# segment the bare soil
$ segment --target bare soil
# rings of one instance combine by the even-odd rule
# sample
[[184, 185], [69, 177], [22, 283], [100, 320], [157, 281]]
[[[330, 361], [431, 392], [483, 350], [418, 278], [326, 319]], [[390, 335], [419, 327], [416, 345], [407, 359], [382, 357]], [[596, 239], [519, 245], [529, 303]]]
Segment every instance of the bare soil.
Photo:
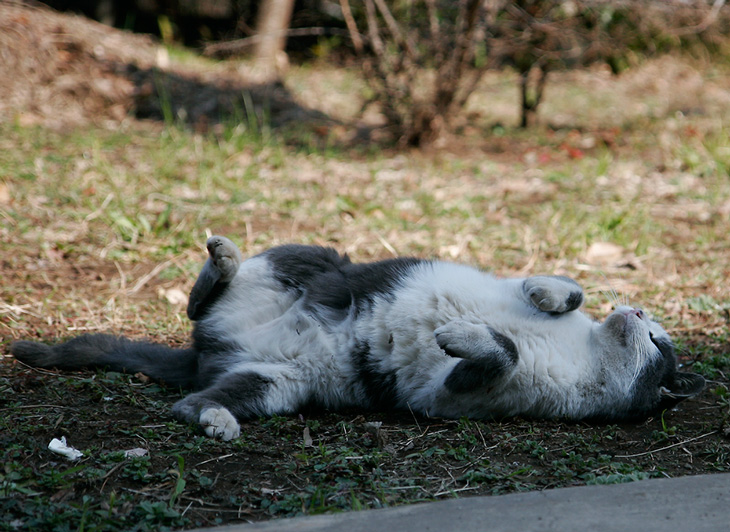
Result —
[[[240, 440], [225, 443], [205, 438], [197, 429], [174, 422], [167, 409], [182, 393], [151, 382], [145, 376], [92, 372], [61, 373], [24, 367], [7, 354], [7, 343], [19, 338], [49, 341], [88, 331], [113, 329], [133, 337], [146, 336], [175, 346], [187, 342], [187, 326], [159, 295], [181, 286], [188, 289], [193, 281], [150, 275], [158, 264], [139, 246], [139, 260], [123, 264], [87, 251], [87, 232], [41, 247], [19, 235], [11, 199], [0, 177], [0, 234], [5, 240], [0, 258], [0, 321], [4, 353], [0, 372], [0, 529], [134, 529], [187, 528], [315, 513], [358, 510], [446, 498], [719, 472], [730, 470], [730, 408], [727, 335], [727, 290], [717, 282], [719, 268], [726, 268], [727, 246], [722, 242], [701, 248], [710, 252], [691, 255], [698, 231], [712, 233], [728, 216], [722, 205], [701, 218], [705, 204], [676, 201], [671, 211], [658, 213], [671, 249], [665, 262], [644, 270], [635, 256], [610, 270], [626, 280], [621, 288], [650, 297], [666, 313], [682, 314], [672, 332], [681, 342], [681, 363], [703, 371], [709, 382], [703, 394], [645, 422], [603, 425], [517, 419], [485, 421], [426, 419], [404, 412], [303, 412], [295, 416], [245, 422]], [[178, 65], [151, 39], [112, 30], [79, 18], [0, 2], [0, 120], [20, 126], [66, 130], [72, 127], [152, 127], [134, 121], [140, 117], [186, 123], [201, 133], [246, 108], [250, 96], [256, 121], [265, 110], [269, 125], [306, 120], [313, 131], [331, 119], [298, 103], [284, 87], [241, 82], [241, 68]], [[499, 268], [506, 273], [523, 273], [540, 260], [557, 270], [567, 269], [557, 230], [552, 234], [554, 256], [546, 258], [540, 246], [514, 260], [523, 241], [483, 248], [469, 244], [445, 247], [450, 228], [425, 234], [425, 228], [402, 247], [423, 250], [481, 263], [499, 248], [507, 250]], [[477, 152], [475, 169], [484, 157], [506, 166], [531, 155], [544, 165], [584, 157], [591, 150], [578, 132], [542, 145], [530, 139], [495, 136], [465, 145], [462, 152]], [[486, 209], [477, 224], [510, 225], [504, 206], [510, 202], [538, 217], [542, 205], [562, 199], [548, 178], [536, 187], [527, 170], [525, 177], [489, 185], [466, 178], [452, 181], [456, 196], [477, 186], [503, 202], [496, 210]], [[364, 206], [342, 208], [326, 239], [344, 248], [361, 246], [363, 256], [389, 255], [393, 235], [357, 241]], [[320, 229], [321, 219], [251, 220], [281, 239]], [[634, 141], [608, 127], [591, 131], [593, 140], [618, 153]], [[335, 184], [319, 181], [320, 165], [303, 157], [294, 160], [321, 189], [347, 187], [347, 179], [332, 175]], [[54, 218], [40, 198], [38, 209], [28, 207], [23, 227], [44, 229]], [[49, 441], [62, 436], [85, 455], [76, 463], [48, 451]], [[712, 293], [711, 309], [689, 308], [675, 300], [689, 294]], [[397, 174], [402, 161], [393, 155], [391, 180], [419, 193], [416, 177]], [[117, 306], [111, 284], [121, 278], [140, 282]], [[431, 215], [427, 212], [410, 213], [404, 206], [399, 222], [407, 226]], [[626, 184], [605, 191], [607, 198], [633, 186], [633, 168], [627, 165]], [[666, 273], [678, 286], [647, 286]], [[675, 299], [663, 299], [657, 291], [676, 290]], [[437, 163], [447, 167], [455, 157], [446, 155]], [[132, 449], [143, 449], [144, 455], [124, 457]], [[666, 194], [673, 202], [679, 179]], [[424, 166], [439, 158], [423, 153]], [[110, 234], [97, 233], [99, 248]], [[657, 147], [647, 146], [644, 153], [653, 158]], [[361, 167], [356, 171], [368, 177], [371, 170]], [[370, 218], [385, 214], [371, 208]], [[670, 272], [677, 262], [686, 270]], [[89, 214], [79, 224], [94, 222]]]
[[[602, 425], [517, 419], [485, 421], [426, 419], [406, 413], [372, 412], [303, 412], [296, 416], [244, 422], [240, 439], [228, 444], [204, 438], [197, 429], [173, 422], [167, 409], [180, 393], [151, 383], [142, 375], [132, 376], [86, 372], [67, 374], [25, 368], [7, 359], [0, 367], [0, 411], [5, 416], [0, 444], [6, 451], [7, 473], [29, 467], [34, 473], [23, 482], [27, 492], [9, 484], [13, 477], [6, 474], [1, 512], [6, 527], [23, 529], [39, 517], [38, 504], [79, 524], [78, 510], [85, 506], [108, 515], [121, 530], [146, 519], [154, 526], [192, 527], [326, 512], [372, 508], [455, 497], [502, 494], [518, 491], [727, 471], [730, 454], [730, 413], [727, 400], [712, 392], [728, 380], [715, 380], [701, 396], [681, 404], [677, 409], [640, 423]], [[51, 440], [63, 436], [86, 455], [76, 465], [46, 450]], [[143, 448], [143, 458], [122, 458], [119, 452]], [[76, 280], [79, 272], [70, 270], [64, 273]], [[181, 477], [186, 484], [174, 497]], [[159, 517], [160, 507], [169, 512], [169, 517]], [[41, 319], [36, 327], [49, 335]], [[54, 519], [40, 519], [45, 529]]]

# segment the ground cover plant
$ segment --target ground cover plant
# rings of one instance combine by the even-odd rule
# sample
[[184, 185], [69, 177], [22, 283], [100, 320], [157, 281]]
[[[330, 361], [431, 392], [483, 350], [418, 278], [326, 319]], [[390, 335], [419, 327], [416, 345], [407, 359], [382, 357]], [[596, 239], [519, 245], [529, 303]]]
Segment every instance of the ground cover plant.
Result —
[[[398, 151], [359, 139], [353, 122], [363, 85], [354, 71], [320, 64], [294, 67], [286, 83], [294, 97], [332, 120], [275, 127], [262, 116], [245, 115], [198, 130], [169, 115], [167, 122], [126, 119], [61, 128], [25, 111], [0, 124], [0, 328], [3, 343], [0, 367], [0, 527], [6, 529], [108, 530], [182, 528], [328, 512], [359, 510], [439, 499], [727, 471], [730, 467], [728, 228], [730, 221], [729, 73], [725, 66], [684, 58], [664, 58], [613, 78], [602, 70], [559, 75], [549, 84], [543, 105], [545, 126], [519, 132], [514, 80], [510, 72], [490, 75], [470, 102], [470, 119], [455, 137], [428, 151]], [[227, 234], [249, 255], [283, 242], [327, 244], [361, 261], [406, 254], [462, 261], [506, 275], [542, 273], [571, 275], [587, 289], [586, 310], [602, 318], [620, 298], [641, 306], [659, 318], [680, 346], [681, 362], [709, 379], [703, 395], [644, 422], [606, 425], [516, 419], [488, 421], [427, 419], [405, 414], [354, 411], [338, 414], [314, 411], [244, 423], [241, 438], [223, 444], [171, 419], [168, 409], [181, 393], [137, 375], [90, 371], [66, 373], [25, 368], [7, 355], [6, 343], [19, 338], [52, 342], [88, 331], [117, 332], [176, 345], [186, 342], [185, 298], [205, 257], [204, 242], [208, 233]], [[48, 442], [62, 436], [85, 455], [74, 462], [48, 451]], [[186, 70], [219, 68], [194, 61]]]

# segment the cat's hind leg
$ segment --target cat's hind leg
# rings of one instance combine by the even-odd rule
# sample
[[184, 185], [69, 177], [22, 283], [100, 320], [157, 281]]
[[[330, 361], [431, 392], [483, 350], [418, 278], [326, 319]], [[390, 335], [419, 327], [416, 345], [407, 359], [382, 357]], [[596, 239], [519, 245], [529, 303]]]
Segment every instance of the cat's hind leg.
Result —
[[518, 352], [514, 342], [504, 335], [493, 330], [483, 324], [476, 324], [462, 320], [454, 320], [436, 329], [434, 333], [438, 344], [445, 353], [452, 357], [462, 359], [453, 368], [444, 381], [444, 385], [449, 392], [458, 393], [474, 391], [481, 388], [488, 387], [490, 383], [500, 378], [516, 365], [518, 358]]
[[206, 245], [209, 253], [209, 257], [203, 267], [191, 291], [187, 311], [188, 318], [194, 321], [199, 319], [203, 316], [205, 311], [215, 299], [221, 288], [228, 284], [235, 276], [242, 261], [242, 257], [239, 249], [232, 241], [225, 237], [219, 236], [212, 236], [207, 241]]
[[536, 276], [525, 279], [523, 289], [530, 303], [540, 310], [548, 313], [559, 314], [575, 310], [582, 305], [584, 298], [583, 291], [579, 284], [567, 277], [559, 276]]
[[191, 394], [174, 404], [172, 410], [173, 415], [181, 421], [199, 424], [208, 436], [228, 441], [241, 435], [239, 421], [260, 417], [293, 412], [306, 400], [306, 385], [298, 379], [292, 369], [280, 364], [253, 364], [238, 371], [227, 373], [204, 390]]

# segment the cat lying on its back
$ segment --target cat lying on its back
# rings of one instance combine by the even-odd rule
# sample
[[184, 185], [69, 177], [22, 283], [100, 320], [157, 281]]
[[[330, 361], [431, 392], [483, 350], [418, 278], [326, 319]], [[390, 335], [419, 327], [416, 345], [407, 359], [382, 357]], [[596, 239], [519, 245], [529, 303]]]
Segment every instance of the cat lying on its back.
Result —
[[624, 419], [644, 417], [702, 391], [705, 379], [695, 374], [677, 372], [672, 343], [666, 332], [640, 309], [621, 306], [599, 325], [578, 310], [584, 299], [580, 285], [565, 277], [532, 277], [525, 279], [499, 279], [469, 267], [443, 262], [404, 258], [358, 265], [330, 249], [293, 245], [277, 247], [243, 262], [236, 246], [223, 236], [208, 239], [209, 258], [192, 290], [187, 314], [194, 323], [192, 347], [183, 350], [106, 335], [84, 335], [54, 347], [22, 340], [10, 346], [17, 359], [34, 366], [68, 369], [92, 366], [146, 374], [165, 382], [198, 389], [173, 405], [173, 414], [183, 421], [199, 423], [208, 435], [227, 440], [239, 436], [239, 421], [261, 416], [294, 412], [312, 402], [332, 410], [347, 407], [410, 409], [428, 416], [487, 418], [520, 415], [535, 417]]

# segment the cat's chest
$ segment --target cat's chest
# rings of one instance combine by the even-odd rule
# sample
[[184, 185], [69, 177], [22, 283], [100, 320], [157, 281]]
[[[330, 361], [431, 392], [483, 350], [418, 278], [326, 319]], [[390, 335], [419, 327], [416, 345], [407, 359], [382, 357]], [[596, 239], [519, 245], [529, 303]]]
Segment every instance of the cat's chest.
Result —
[[523, 334], [539, 337], [549, 336], [553, 319], [530, 304], [522, 294], [521, 280], [498, 279], [478, 271], [462, 268], [457, 265], [446, 264], [415, 273], [390, 298], [381, 300], [375, 305], [374, 312], [382, 321], [384, 325], [391, 324], [394, 329], [401, 327], [434, 329], [450, 321], [458, 319], [485, 325], [511, 337]]
[[588, 370], [590, 365], [590, 333], [593, 321], [578, 311], [553, 316], [539, 310], [523, 295], [522, 279], [498, 279], [478, 271], [456, 267], [441, 270], [425, 271], [407, 281], [394, 296], [375, 305], [367, 326], [363, 328], [383, 350], [397, 357], [404, 364], [444, 356], [434, 339], [434, 330], [456, 319], [482, 325], [509, 338], [517, 348], [519, 356], [518, 370], [531, 378], [543, 375], [553, 375], [560, 380], [572, 380]]

